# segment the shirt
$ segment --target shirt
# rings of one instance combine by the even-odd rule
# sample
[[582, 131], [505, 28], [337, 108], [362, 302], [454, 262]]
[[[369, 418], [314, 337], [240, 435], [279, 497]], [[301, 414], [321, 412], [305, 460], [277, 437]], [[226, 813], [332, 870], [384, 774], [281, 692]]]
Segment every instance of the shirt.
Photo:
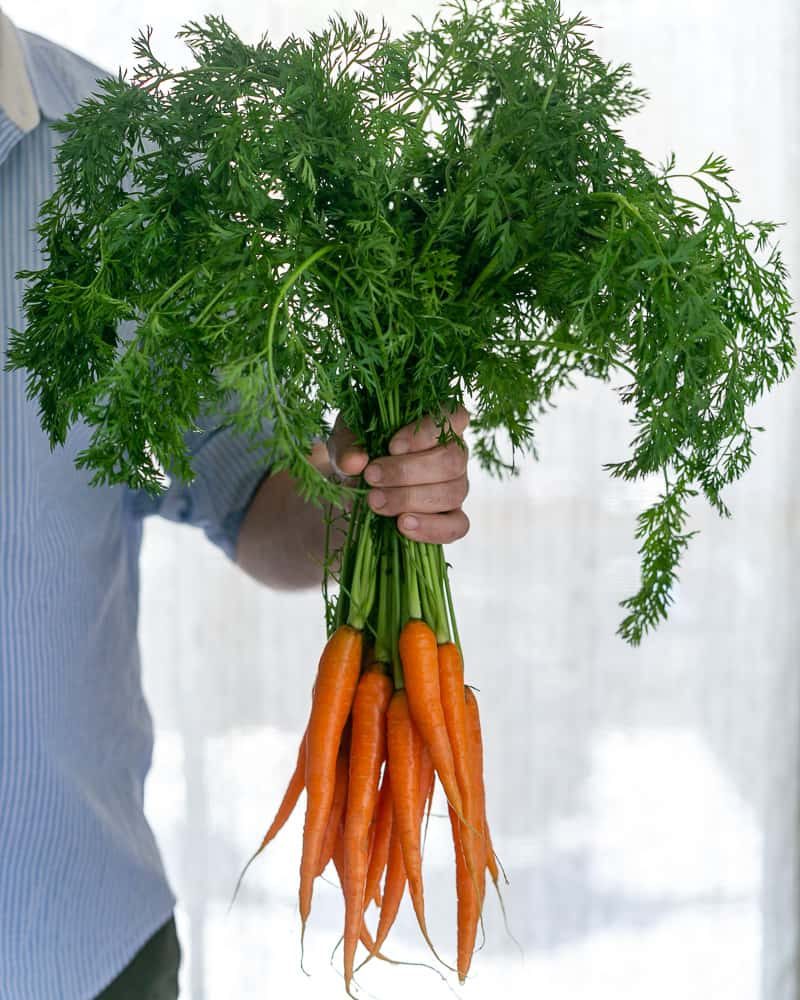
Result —
[[265, 470], [259, 452], [217, 418], [187, 437], [197, 478], [190, 484], [175, 482], [156, 500], [121, 486], [89, 487], [90, 471], [75, 469], [74, 458], [90, 439], [86, 425], [75, 425], [64, 447], [53, 452], [40, 427], [36, 402], [26, 399], [24, 372], [2, 373], [10, 328], [23, 329], [22, 286], [14, 272], [44, 266], [33, 228], [40, 202], [55, 190], [54, 151], [60, 138], [47, 124], [64, 116], [94, 91], [104, 71], [52, 42], [14, 28], [42, 120], [27, 131], [0, 112], [0, 1000], [86, 1000], [102, 990], [171, 914], [175, 901], [143, 809], [143, 789], [153, 750], [153, 726], [141, 686], [137, 628], [140, 548], [143, 516], [154, 513], [198, 526], [232, 558], [241, 521]]

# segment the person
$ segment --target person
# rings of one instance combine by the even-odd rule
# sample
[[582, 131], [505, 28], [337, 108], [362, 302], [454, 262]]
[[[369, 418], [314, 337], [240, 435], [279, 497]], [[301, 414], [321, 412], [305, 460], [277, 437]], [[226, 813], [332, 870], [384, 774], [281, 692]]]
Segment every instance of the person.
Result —
[[[191, 483], [174, 481], [156, 501], [120, 486], [91, 488], [87, 470], [78, 470], [73, 462], [88, 440], [88, 429], [78, 422], [63, 447], [52, 453], [39, 423], [36, 405], [26, 397], [24, 372], [2, 373], [0, 387], [0, 999], [5, 1000], [84, 1000], [88, 998], [152, 1000], [177, 996], [180, 952], [172, 916], [175, 903], [143, 805], [143, 788], [153, 749], [152, 719], [142, 693], [137, 638], [138, 565], [143, 517], [153, 514], [197, 526], [251, 577], [274, 588], [304, 588], [317, 584], [324, 529], [319, 509], [301, 500], [288, 473], [265, 471], [251, 448], [217, 417], [186, 437], [197, 474]], [[22, 284], [14, 273], [43, 266], [34, 228], [39, 203], [55, 189], [54, 151], [60, 137], [48, 124], [63, 118], [94, 90], [103, 70], [48, 40], [16, 28], [0, 10], [0, 370], [4, 366], [10, 328], [23, 329]], [[467, 453], [457, 442], [440, 447], [434, 418], [397, 432], [386, 456], [368, 458], [339, 420], [329, 441], [316, 447], [312, 459], [325, 474], [357, 475], [366, 470], [372, 509], [397, 519], [399, 530], [413, 539], [447, 543], [466, 535]], [[461, 409], [451, 418], [455, 431], [463, 434], [468, 416]]]

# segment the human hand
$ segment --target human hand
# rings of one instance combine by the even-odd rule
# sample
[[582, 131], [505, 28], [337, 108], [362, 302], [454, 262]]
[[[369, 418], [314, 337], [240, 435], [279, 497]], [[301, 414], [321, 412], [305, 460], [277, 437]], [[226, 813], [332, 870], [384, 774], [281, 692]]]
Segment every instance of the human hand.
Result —
[[[469, 531], [469, 521], [461, 506], [468, 493], [468, 451], [466, 445], [453, 441], [444, 446], [438, 443], [440, 431], [433, 417], [427, 416], [417, 425], [408, 425], [398, 430], [389, 443], [389, 455], [372, 458], [357, 444], [355, 436], [339, 417], [328, 442], [328, 453], [335, 470], [344, 477], [363, 475], [369, 485], [368, 502], [375, 514], [396, 517], [399, 531], [411, 540], [433, 543], [448, 543], [462, 538]], [[452, 430], [460, 438], [467, 426], [469, 417], [465, 409], [460, 406], [449, 419]]]

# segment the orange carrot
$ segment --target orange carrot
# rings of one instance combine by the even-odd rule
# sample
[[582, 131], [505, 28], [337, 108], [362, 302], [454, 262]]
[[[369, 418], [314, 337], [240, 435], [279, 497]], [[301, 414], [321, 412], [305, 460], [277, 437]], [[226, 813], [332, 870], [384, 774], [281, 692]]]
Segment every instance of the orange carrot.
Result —
[[441, 702], [437, 643], [435, 634], [425, 622], [413, 618], [402, 628], [398, 643], [410, 713], [431, 755], [436, 770], [448, 799], [459, 815], [463, 817], [462, 802], [455, 771], [453, 756]]
[[352, 705], [360, 671], [362, 647], [362, 633], [347, 625], [342, 625], [332, 635], [326, 644], [320, 660], [307, 734], [306, 767], [307, 802], [300, 869], [299, 907], [302, 927], [301, 940], [311, 908], [314, 881], [334, 795], [336, 763], [342, 733]]
[[370, 958], [382, 947], [394, 922], [402, 900], [407, 881], [397, 823], [392, 824], [385, 881], [379, 920], [374, 940], [374, 945], [370, 952]]
[[468, 972], [474, 947], [475, 932], [470, 933], [468, 928], [477, 928], [479, 913], [478, 893], [472, 876], [468, 869], [462, 842], [463, 825], [459, 820], [452, 807], [448, 806], [454, 846], [456, 869], [457, 919], [457, 968], [459, 980], [463, 985]]
[[321, 875], [325, 870], [332, 857], [339, 828], [343, 821], [348, 794], [349, 744], [348, 734], [349, 722], [343, 734], [336, 763], [335, 784], [333, 800], [318, 861], [316, 875]]
[[272, 823], [266, 833], [259, 848], [259, 852], [265, 848], [283, 827], [293, 811], [305, 784], [306, 733], [304, 733], [299, 747], [295, 770], [290, 780]]
[[440, 697], [447, 731], [452, 751], [457, 780], [462, 796], [469, 783], [467, 777], [468, 766], [467, 762], [468, 752], [466, 732], [466, 703], [464, 691], [464, 680], [462, 659], [457, 646], [452, 641], [437, 646]]
[[477, 702], [471, 689], [464, 688], [466, 710], [466, 730], [468, 749], [468, 780], [469, 790], [465, 800], [468, 804], [465, 822], [460, 824], [454, 834], [456, 844], [457, 920], [457, 963], [459, 979], [463, 984], [469, 970], [485, 895], [485, 875], [487, 864], [487, 854], [484, 836], [485, 800], [483, 777], [482, 742]]
[[498, 865], [492, 842], [491, 835], [488, 824], [488, 821], [484, 814], [484, 835], [486, 840], [487, 860], [487, 869], [495, 885], [499, 890], [499, 872]]
[[[332, 859], [340, 881], [340, 885], [344, 888], [344, 825], [340, 823], [335, 843]], [[365, 948], [371, 953], [374, 951], [381, 957], [378, 951], [375, 947], [374, 941], [366, 926], [362, 920], [360, 939]]]
[[304, 732], [298, 751], [296, 766], [274, 818], [259, 847], [248, 860], [239, 876], [230, 905], [235, 901], [243, 879], [248, 869], [252, 863], [284, 826], [293, 811], [305, 784], [306, 733]]
[[370, 858], [366, 883], [364, 903], [366, 907], [370, 901], [374, 901], [380, 908], [381, 904], [380, 883], [388, 861], [390, 836], [392, 827], [392, 803], [390, 787], [389, 769], [387, 764], [384, 770], [374, 824]]
[[[372, 957], [383, 945], [394, 922], [402, 900], [407, 881], [402, 849], [397, 820], [393, 817], [390, 835], [389, 849], [385, 880], [378, 927], [376, 932], [374, 946], [368, 957]], [[419, 781], [416, 806], [417, 814], [417, 826], [419, 826], [426, 803], [434, 782], [434, 770], [428, 750], [423, 746], [420, 756], [419, 767]]]
[[345, 988], [349, 992], [355, 953], [363, 920], [365, 890], [368, 866], [369, 832], [377, 802], [381, 766], [385, 757], [386, 731], [386, 715], [393, 688], [392, 680], [379, 669], [364, 672], [359, 682], [352, 710], [352, 732], [349, 762], [348, 795], [344, 831], [344, 893], [345, 897], [344, 966]]
[[465, 696], [467, 715], [467, 736], [470, 753], [470, 771], [477, 800], [475, 817], [469, 821], [473, 824], [473, 836], [479, 852], [477, 863], [478, 886], [481, 900], [485, 891], [485, 875], [489, 852], [485, 834], [482, 838], [475, 831], [484, 831], [486, 814], [484, 777], [483, 772], [483, 748], [480, 718], [477, 700], [471, 688], [465, 686]]
[[452, 749], [457, 780], [461, 794], [464, 811], [463, 818], [467, 828], [461, 831], [461, 842], [468, 870], [477, 886], [478, 872], [483, 863], [480, 859], [479, 842], [483, 836], [483, 814], [475, 795], [477, 787], [471, 777], [470, 758], [471, 749], [467, 732], [467, 714], [462, 659], [455, 643], [446, 643], [438, 646], [438, 658], [441, 700], [449, 738]]
[[435, 950], [428, 934], [424, 912], [420, 838], [421, 815], [419, 801], [423, 742], [410, 714], [408, 698], [405, 689], [399, 689], [392, 697], [387, 715], [387, 734], [388, 754], [394, 813], [394, 824], [397, 828], [410, 895], [419, 926], [425, 939], [435, 954]]

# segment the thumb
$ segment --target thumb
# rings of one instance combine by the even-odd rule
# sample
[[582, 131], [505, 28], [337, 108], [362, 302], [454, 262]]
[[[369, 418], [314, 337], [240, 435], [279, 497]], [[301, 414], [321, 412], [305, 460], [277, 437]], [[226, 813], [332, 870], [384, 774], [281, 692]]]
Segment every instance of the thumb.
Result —
[[339, 415], [327, 443], [328, 455], [336, 473], [343, 477], [350, 477], [360, 475], [370, 460], [364, 448], [360, 446], [355, 435]]

